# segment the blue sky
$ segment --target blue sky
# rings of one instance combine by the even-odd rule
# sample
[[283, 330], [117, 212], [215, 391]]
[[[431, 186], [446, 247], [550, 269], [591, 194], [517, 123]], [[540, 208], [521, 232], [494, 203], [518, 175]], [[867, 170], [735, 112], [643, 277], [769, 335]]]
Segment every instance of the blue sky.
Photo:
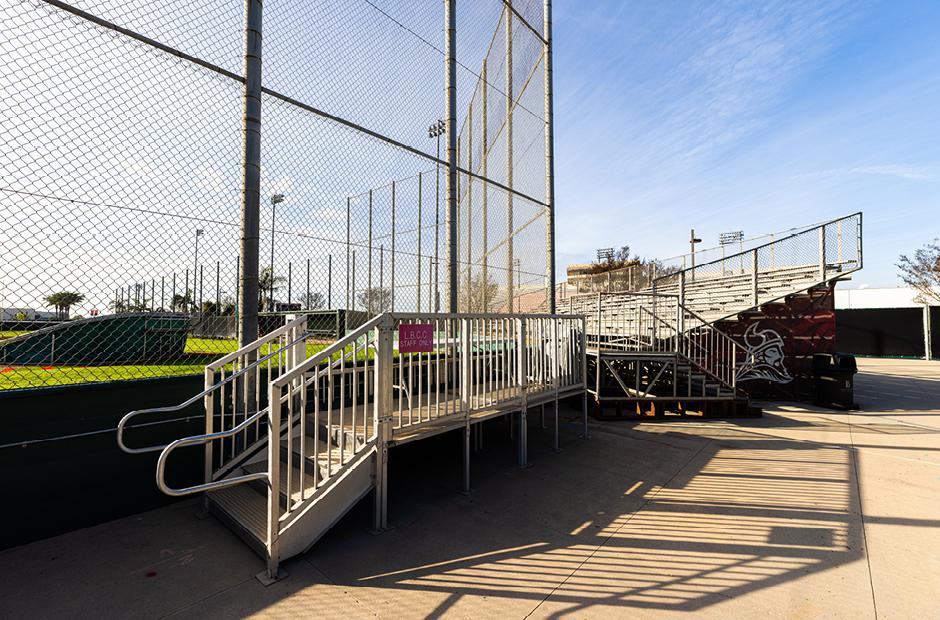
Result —
[[689, 227], [711, 247], [721, 231], [742, 229], [749, 237], [863, 210], [865, 227], [865, 269], [846, 286], [897, 286], [896, 258], [940, 235], [940, 40], [940, 2], [690, 2], [579, 2], [559, 0], [554, 3], [557, 225], [559, 266], [593, 257], [595, 248], [628, 244], [641, 255], [663, 257], [686, 253]]

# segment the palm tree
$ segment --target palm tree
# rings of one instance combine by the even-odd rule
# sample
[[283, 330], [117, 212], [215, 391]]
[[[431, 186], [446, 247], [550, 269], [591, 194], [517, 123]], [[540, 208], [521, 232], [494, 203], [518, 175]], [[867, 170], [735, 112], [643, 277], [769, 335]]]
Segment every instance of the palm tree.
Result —
[[54, 307], [58, 318], [68, 320], [71, 307], [84, 301], [85, 297], [81, 293], [66, 291], [61, 291], [47, 296], [44, 300], [49, 307]]
[[274, 294], [287, 279], [282, 276], [274, 276], [272, 279], [272, 272], [269, 267], [263, 269], [259, 275], [259, 306], [269, 312], [274, 310], [271, 303], [274, 298]]
[[187, 290], [185, 295], [176, 293], [172, 296], [170, 305], [171, 311], [178, 312], [185, 312], [192, 302], [191, 291]]

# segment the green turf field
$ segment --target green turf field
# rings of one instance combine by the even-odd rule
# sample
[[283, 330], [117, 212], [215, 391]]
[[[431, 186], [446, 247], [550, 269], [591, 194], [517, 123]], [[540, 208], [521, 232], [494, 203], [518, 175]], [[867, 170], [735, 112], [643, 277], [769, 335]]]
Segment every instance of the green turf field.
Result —
[[[75, 384], [133, 379], [194, 375], [201, 375], [206, 365], [216, 358], [238, 349], [236, 339], [220, 340], [189, 337], [185, 347], [185, 357], [180, 360], [163, 364], [128, 365], [74, 366], [21, 366], [7, 367], [0, 365], [0, 390]], [[305, 352], [309, 356], [325, 348], [327, 344], [307, 343]], [[263, 347], [261, 354], [266, 355], [275, 350], [268, 347]], [[275, 357], [271, 363], [277, 362]]]

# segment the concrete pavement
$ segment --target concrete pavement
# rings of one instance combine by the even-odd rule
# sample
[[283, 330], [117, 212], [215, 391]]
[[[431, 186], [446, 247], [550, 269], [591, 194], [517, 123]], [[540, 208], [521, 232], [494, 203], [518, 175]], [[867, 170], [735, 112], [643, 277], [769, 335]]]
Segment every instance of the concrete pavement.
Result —
[[518, 470], [504, 424], [490, 424], [483, 452], [473, 456], [473, 493], [458, 495], [459, 461], [455, 437], [395, 449], [391, 456], [390, 531], [378, 536], [369, 535], [369, 501], [364, 501], [306, 555], [286, 563], [289, 578], [265, 589], [253, 578], [263, 563], [213, 518], [198, 519], [199, 501], [190, 501], [0, 553], [0, 617], [395, 617], [626, 617], [853, 618], [940, 618], [940, 363], [861, 360], [856, 394], [863, 411], [837, 412], [794, 403], [767, 404], [762, 420], [591, 423], [592, 439], [578, 440], [574, 425], [565, 427], [563, 452], [552, 453], [549, 433], [530, 429], [530, 468]]

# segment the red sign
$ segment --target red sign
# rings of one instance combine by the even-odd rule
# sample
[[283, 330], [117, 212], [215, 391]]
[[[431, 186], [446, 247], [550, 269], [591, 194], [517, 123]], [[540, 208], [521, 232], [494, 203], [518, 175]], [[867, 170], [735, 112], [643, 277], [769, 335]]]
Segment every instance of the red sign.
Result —
[[432, 352], [434, 348], [434, 337], [433, 326], [430, 324], [399, 324], [399, 337], [398, 350], [402, 353], [427, 352]]

